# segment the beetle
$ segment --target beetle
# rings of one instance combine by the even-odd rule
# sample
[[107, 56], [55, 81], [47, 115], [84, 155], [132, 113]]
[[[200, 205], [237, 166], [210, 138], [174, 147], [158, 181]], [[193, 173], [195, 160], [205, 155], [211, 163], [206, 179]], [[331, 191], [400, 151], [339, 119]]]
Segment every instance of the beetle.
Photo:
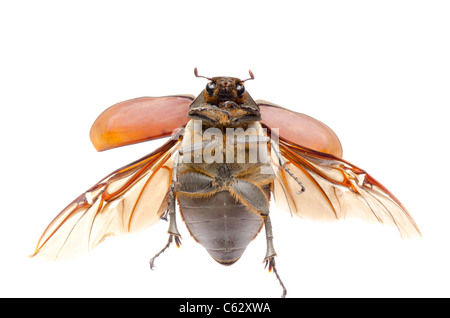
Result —
[[161, 97], [142, 97], [121, 102], [110, 107], [97, 118], [90, 131], [90, 138], [96, 149], [100, 151], [165, 137], [169, 137], [168, 141], [150, 154], [111, 173], [78, 197], [57, 215], [44, 231], [38, 242], [33, 255], [54, 259], [70, 257], [90, 250], [109, 236], [138, 231], [155, 224], [162, 218], [169, 222], [169, 238], [165, 246], [150, 261], [150, 268], [154, 266], [155, 259], [174, 242], [178, 246], [182, 243], [176, 220], [176, 207], [178, 202], [180, 213], [192, 237], [203, 246], [216, 261], [223, 265], [231, 265], [239, 259], [248, 245], [264, 227], [267, 249], [264, 260], [270, 271], [274, 272], [283, 290], [282, 296], [286, 296], [286, 289], [277, 272], [269, 205], [272, 195], [276, 204], [296, 216], [319, 220], [337, 220], [354, 217], [396, 226], [403, 238], [421, 235], [417, 225], [400, 201], [380, 183], [362, 169], [342, 159], [342, 146], [337, 136], [328, 126], [313, 118], [262, 100], [254, 101], [245, 88], [245, 82], [254, 78], [253, 72], [247, 80], [227, 76], [211, 77], [200, 76], [195, 68], [195, 76], [208, 79], [206, 87], [196, 98], [191, 95], [177, 95]]

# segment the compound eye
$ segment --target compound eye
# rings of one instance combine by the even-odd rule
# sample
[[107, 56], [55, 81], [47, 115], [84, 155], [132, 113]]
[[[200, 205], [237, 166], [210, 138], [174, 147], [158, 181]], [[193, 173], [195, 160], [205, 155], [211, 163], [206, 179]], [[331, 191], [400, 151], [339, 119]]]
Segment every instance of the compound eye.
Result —
[[213, 82], [209, 82], [206, 86], [206, 92], [211, 96], [213, 95], [215, 87], [215, 84]]
[[244, 94], [245, 90], [245, 89], [244, 85], [240, 84], [239, 83], [236, 87], [237, 95], [240, 97]]

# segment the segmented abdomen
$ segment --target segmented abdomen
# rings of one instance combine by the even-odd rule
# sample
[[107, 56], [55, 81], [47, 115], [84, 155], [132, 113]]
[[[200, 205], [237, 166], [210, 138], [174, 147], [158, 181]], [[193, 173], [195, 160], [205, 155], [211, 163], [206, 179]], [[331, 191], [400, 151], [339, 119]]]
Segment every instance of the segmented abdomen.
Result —
[[188, 229], [193, 237], [206, 248], [210, 255], [218, 262], [224, 265], [230, 265], [236, 262], [241, 256], [252, 239], [254, 239], [260, 230], [263, 224], [263, 218], [255, 213], [249, 212], [246, 207], [235, 200], [228, 191], [221, 191], [208, 198], [201, 198], [179, 197], [179, 203], [182, 215]]

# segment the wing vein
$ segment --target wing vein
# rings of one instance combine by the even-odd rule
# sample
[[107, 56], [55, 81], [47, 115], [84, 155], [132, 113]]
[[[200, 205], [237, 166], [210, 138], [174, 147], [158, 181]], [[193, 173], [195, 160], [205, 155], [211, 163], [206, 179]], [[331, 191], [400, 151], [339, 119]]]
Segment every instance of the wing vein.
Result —
[[[301, 162], [291, 161], [289, 162], [298, 168], [307, 176], [310, 181], [314, 183], [320, 191], [320, 192], [326, 200], [331, 208], [336, 218], [338, 218], [338, 216], [337, 212], [330, 199], [322, 187], [317, 181], [303, 165], [308, 166], [304, 161], [303, 159], [299, 158]], [[319, 176], [323, 178], [323, 176], [319, 173], [315, 173]], [[310, 168], [315, 172], [317, 172], [317, 170], [316, 170], [311, 167]]]

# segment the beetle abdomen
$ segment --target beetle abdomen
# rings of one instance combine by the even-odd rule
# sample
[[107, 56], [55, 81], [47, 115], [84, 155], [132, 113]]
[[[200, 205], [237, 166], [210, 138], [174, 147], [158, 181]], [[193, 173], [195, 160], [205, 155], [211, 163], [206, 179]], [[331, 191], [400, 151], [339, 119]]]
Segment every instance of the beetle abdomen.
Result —
[[250, 241], [253, 240], [260, 230], [263, 224], [263, 218], [255, 213], [249, 212], [245, 206], [235, 200], [228, 191], [220, 191], [210, 197], [204, 198], [194, 198], [179, 196], [179, 203], [182, 215], [188, 229], [193, 237], [206, 248], [210, 255], [219, 263], [225, 265], [230, 265], [236, 262], [242, 255]]

